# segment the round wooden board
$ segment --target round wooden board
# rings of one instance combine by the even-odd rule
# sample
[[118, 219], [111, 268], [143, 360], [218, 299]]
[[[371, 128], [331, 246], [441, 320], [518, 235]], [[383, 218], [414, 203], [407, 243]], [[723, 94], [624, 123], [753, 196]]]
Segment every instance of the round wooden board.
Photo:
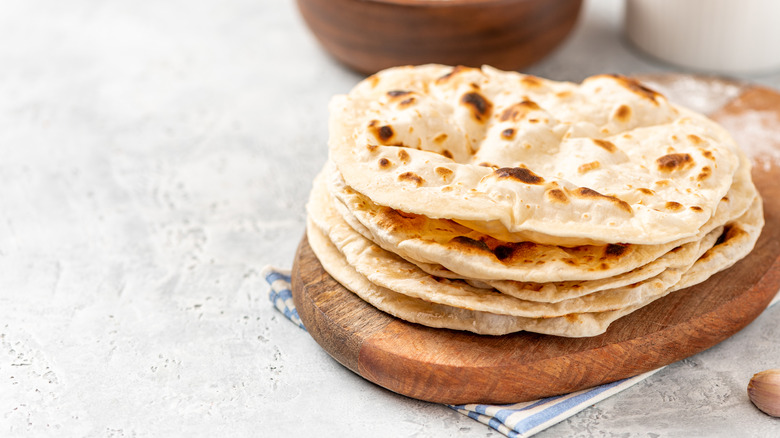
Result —
[[[604, 335], [588, 338], [564, 338], [524, 332], [496, 337], [427, 327], [399, 320], [375, 309], [344, 288], [325, 272], [304, 237], [297, 251], [292, 274], [293, 297], [301, 319], [314, 339], [339, 362], [368, 380], [401, 394], [428, 401], [453, 404], [474, 403], [513, 403], [570, 392], [636, 375], [674, 362], [711, 347], [742, 329], [763, 311], [780, 287], [780, 184], [780, 171], [770, 156], [754, 157], [753, 178], [764, 199], [766, 225], [753, 253], [731, 268], [694, 287], [673, 293], [613, 323]], [[761, 140], [776, 143], [759, 150], [767, 151], [769, 146], [780, 148], [780, 129], [776, 138], [756, 135], [755, 130], [780, 126], [780, 93], [767, 88], [742, 84], [721, 79], [682, 75], [642, 77], [676, 101], [685, 101], [690, 95], [681, 95], [676, 99], [675, 93], [710, 93], [706, 98], [717, 105], [707, 110], [714, 119], [726, 122], [738, 142]], [[754, 114], [760, 114], [763, 125], [733, 123], [741, 117], [755, 121]]]

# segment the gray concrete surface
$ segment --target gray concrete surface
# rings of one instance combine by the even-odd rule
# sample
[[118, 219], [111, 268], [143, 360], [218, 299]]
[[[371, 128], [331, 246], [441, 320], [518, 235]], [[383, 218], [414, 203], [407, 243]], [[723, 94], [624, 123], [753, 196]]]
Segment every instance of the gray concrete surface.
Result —
[[[175, 0], [143, 2], [124, 0], [7, 0], [0, 4], [0, 436], [151, 436], [494, 437], [500, 434], [447, 408], [398, 396], [364, 381], [328, 357], [307, 334], [286, 321], [270, 304], [259, 271], [266, 264], [288, 266], [304, 227], [304, 204], [311, 180], [326, 158], [326, 104], [331, 94], [344, 92], [361, 79], [326, 56], [304, 27], [291, 0]], [[749, 402], [744, 388], [753, 372], [780, 366], [780, 309], [767, 312], [744, 331], [711, 350], [670, 366], [634, 387], [538, 435], [596, 437], [778, 436], [780, 423], [758, 412]], [[527, 72], [556, 79], [578, 80], [600, 72], [637, 73], [677, 70], [635, 54], [621, 37], [621, 3], [616, 0], [589, 0], [576, 32], [560, 50]], [[780, 88], [780, 74], [749, 79]]]

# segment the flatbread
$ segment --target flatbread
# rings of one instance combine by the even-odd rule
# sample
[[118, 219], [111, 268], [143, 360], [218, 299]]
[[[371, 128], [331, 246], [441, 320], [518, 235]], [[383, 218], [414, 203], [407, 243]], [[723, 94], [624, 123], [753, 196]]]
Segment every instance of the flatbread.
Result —
[[727, 224], [721, 236], [714, 247], [703, 254], [676, 285], [672, 288], [671, 292], [690, 287], [704, 281], [714, 274], [729, 268], [749, 254], [755, 246], [764, 224], [762, 199], [757, 196], [750, 208], [740, 220]]
[[[722, 127], [703, 116], [669, 103], [664, 97], [633, 80], [617, 76], [601, 75], [586, 79], [582, 84], [556, 82], [490, 68], [474, 69], [430, 65], [395, 68], [381, 72], [357, 85], [348, 95], [335, 97], [330, 104], [330, 156], [349, 187], [381, 206], [428, 217], [449, 219], [499, 235], [499, 240], [571, 245], [617, 243], [657, 245], [697, 236], [731, 186], [739, 164], [736, 143]], [[513, 240], [499, 234], [513, 234]]]
[[[396, 210], [376, 203], [348, 186], [333, 165], [325, 165], [329, 190], [343, 205], [338, 207], [344, 218], [366, 237], [385, 249], [403, 257], [430, 273], [448, 278], [466, 278], [478, 280], [506, 280], [541, 283], [568, 281], [587, 281], [609, 278], [632, 271], [651, 262], [677, 247], [688, 242], [698, 240], [715, 228], [743, 214], [757, 194], [750, 178], [750, 161], [740, 152], [740, 168], [727, 196], [722, 199], [718, 209], [697, 235], [658, 245], [611, 244], [570, 247], [529, 242], [504, 242], [447, 219], [435, 219]], [[439, 266], [456, 274], [449, 276]]]
[[604, 332], [611, 322], [640, 307], [630, 308], [617, 311], [566, 316], [557, 318], [526, 318], [494, 314], [457, 308], [433, 303], [399, 294], [373, 284], [347, 264], [344, 258], [323, 233], [309, 221], [307, 228], [309, 244], [325, 270], [339, 283], [371, 305], [384, 312], [409, 322], [421, 324], [429, 327], [468, 331], [485, 335], [502, 335], [525, 330], [531, 332], [570, 337], [582, 337], [595, 336]]
[[610, 323], [668, 294], [695, 285], [737, 262], [752, 250], [764, 225], [762, 202], [750, 177], [750, 163], [725, 129], [708, 118], [677, 105], [637, 81], [616, 75], [595, 75], [578, 84], [552, 81], [486, 67], [480, 69], [431, 65], [387, 69], [361, 82], [347, 95], [334, 97], [330, 105], [329, 163], [315, 180], [308, 205], [307, 233], [311, 247], [325, 270], [344, 286], [381, 311], [413, 323], [490, 335], [527, 331], [567, 337], [595, 336], [604, 332]]
[[473, 286], [462, 280], [449, 280], [429, 275], [416, 266], [393, 253], [382, 249], [350, 227], [331, 205], [332, 201], [325, 190], [315, 188], [307, 205], [310, 221], [325, 234], [353, 269], [374, 284], [404, 295], [439, 304], [492, 313], [534, 318], [550, 318], [574, 313], [607, 311], [622, 309], [664, 294], [669, 288], [680, 280], [684, 272], [706, 251], [714, 245], [721, 233], [721, 228], [712, 231], [700, 241], [692, 242], [667, 255], [671, 266], [651, 278], [640, 279], [632, 282], [626, 278], [622, 287], [598, 289], [588, 294], [582, 294], [581, 290], [589, 287], [586, 282], [573, 284], [570, 290], [561, 285], [555, 287], [564, 298], [557, 297], [548, 303], [518, 299], [495, 290], [487, 290]]
[[[309, 244], [327, 272], [337, 281], [364, 300], [378, 309], [404, 320], [432, 327], [467, 331], [487, 335], [501, 335], [521, 331], [526, 331], [566, 337], [587, 337], [602, 334], [612, 322], [648, 304], [659, 297], [654, 297], [648, 301], [618, 310], [588, 313], [577, 313], [551, 318], [527, 318], [476, 311], [438, 304], [407, 296], [376, 285], [361, 275], [347, 263], [346, 259], [310, 219], [307, 224], [307, 233]], [[745, 233], [737, 233], [709, 250], [710, 255], [702, 263], [712, 260], [729, 260], [727, 252], [733, 252], [736, 247], [751, 248], [760, 233], [759, 223], [763, 222], [760, 200], [753, 206], [746, 222], [752, 222], [753, 226], [744, 226]], [[678, 284], [689, 285], [693, 282], [684, 273]], [[730, 240], [741, 244], [723, 245]], [[696, 282], [702, 279], [699, 274], [694, 274]], [[692, 270], [693, 273], [703, 272], [703, 269]], [[711, 264], [710, 267], [726, 265]]]

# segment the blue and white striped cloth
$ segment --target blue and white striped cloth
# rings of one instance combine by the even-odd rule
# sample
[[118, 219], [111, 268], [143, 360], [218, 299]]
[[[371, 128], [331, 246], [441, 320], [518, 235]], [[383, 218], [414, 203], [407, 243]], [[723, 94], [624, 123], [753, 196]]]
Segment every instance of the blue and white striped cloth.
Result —
[[299, 316], [292, 298], [290, 271], [266, 266], [263, 270], [261, 274], [270, 286], [269, 295], [270, 300], [276, 308], [286, 317], [301, 328], [306, 330]]
[[[446, 405], [452, 409], [484, 424], [511, 438], [522, 438], [529, 437], [558, 423], [590, 406], [638, 383], [661, 369], [661, 368], [637, 376], [569, 394], [532, 401], [507, 405], [468, 404], [464, 405]], [[293, 303], [290, 285], [290, 272], [270, 267], [265, 267], [262, 274], [270, 286], [269, 297], [274, 306], [294, 323], [305, 330]], [[780, 301], [780, 293], [772, 301], [770, 306]]]

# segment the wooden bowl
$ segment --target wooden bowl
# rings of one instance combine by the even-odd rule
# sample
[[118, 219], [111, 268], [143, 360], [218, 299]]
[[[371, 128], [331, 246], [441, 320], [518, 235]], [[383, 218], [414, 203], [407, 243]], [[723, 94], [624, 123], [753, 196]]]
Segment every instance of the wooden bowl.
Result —
[[562, 42], [576, 23], [582, 0], [297, 0], [298, 7], [306, 23], [325, 49], [341, 62], [358, 71], [369, 74], [391, 66], [436, 63], [477, 67], [486, 64], [505, 70], [518, 70], [540, 60]]

